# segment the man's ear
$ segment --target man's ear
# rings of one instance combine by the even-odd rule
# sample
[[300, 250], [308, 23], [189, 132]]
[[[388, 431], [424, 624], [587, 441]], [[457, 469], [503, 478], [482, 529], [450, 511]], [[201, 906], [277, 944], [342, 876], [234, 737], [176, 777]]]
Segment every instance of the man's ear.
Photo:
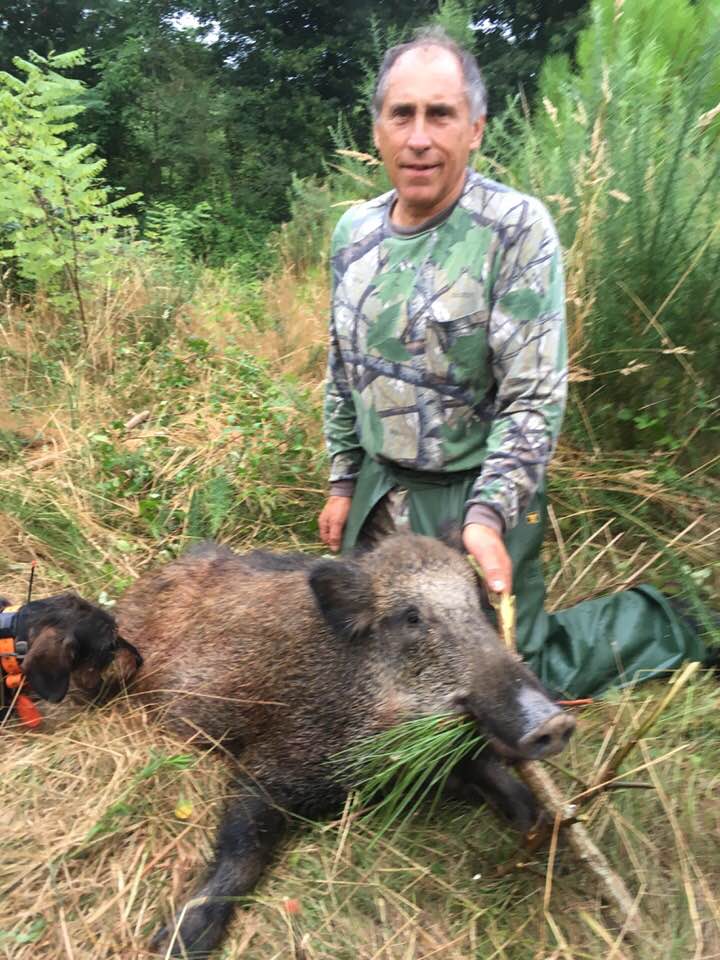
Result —
[[472, 123], [473, 131], [470, 145], [470, 149], [473, 150], [479, 149], [482, 142], [485, 127], [486, 117], [482, 116]]
[[373, 123], [373, 142], [376, 149], [379, 154], [380, 150], [378, 135], [377, 130], [377, 121]]
[[77, 651], [77, 642], [73, 633], [63, 634], [54, 627], [44, 627], [33, 640], [29, 651], [22, 664], [22, 671], [33, 691], [43, 699], [53, 702], [60, 702], [67, 693], [70, 675]]
[[374, 598], [370, 577], [356, 564], [351, 561], [340, 561], [328, 560], [317, 563], [309, 573], [309, 582], [320, 612], [333, 631], [341, 638], [349, 640], [359, 637], [369, 629], [374, 619]]

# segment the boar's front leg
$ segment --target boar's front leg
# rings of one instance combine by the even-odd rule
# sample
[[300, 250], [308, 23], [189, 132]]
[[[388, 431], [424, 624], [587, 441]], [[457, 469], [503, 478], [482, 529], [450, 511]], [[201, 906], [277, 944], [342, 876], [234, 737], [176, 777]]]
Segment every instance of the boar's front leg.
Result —
[[165, 949], [171, 941], [170, 957], [206, 958], [222, 938], [238, 898], [248, 893], [255, 887], [282, 837], [287, 821], [287, 815], [276, 803], [273, 795], [258, 786], [243, 785], [246, 791], [230, 804], [220, 824], [214, 857], [208, 868], [202, 885], [178, 914], [174, 923], [163, 929], [153, 938], [152, 947]]
[[532, 793], [527, 786], [511, 773], [492, 748], [486, 747], [477, 756], [461, 761], [454, 769], [447, 783], [448, 793], [455, 798], [471, 802], [484, 801], [519, 831], [526, 832], [536, 825], [543, 815]]

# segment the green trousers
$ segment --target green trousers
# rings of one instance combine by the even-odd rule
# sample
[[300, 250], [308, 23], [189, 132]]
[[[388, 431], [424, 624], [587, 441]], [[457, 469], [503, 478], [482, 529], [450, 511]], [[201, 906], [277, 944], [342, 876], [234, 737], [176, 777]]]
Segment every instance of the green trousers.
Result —
[[[685, 621], [677, 616], [665, 597], [651, 585], [640, 585], [623, 592], [583, 602], [568, 609], [550, 614], [544, 610], [545, 590], [540, 558], [546, 519], [545, 492], [540, 489], [516, 527], [504, 539], [513, 564], [513, 581], [517, 607], [517, 635], [519, 652], [550, 692], [573, 698], [596, 696], [612, 686], [621, 686], [664, 673], [689, 660], [704, 660], [708, 654], [704, 644]], [[373, 507], [396, 485], [408, 490], [410, 528], [417, 533], [436, 537], [445, 525], [461, 522], [468, 494], [478, 471], [452, 474], [417, 473], [366, 458], [359, 473], [343, 541], [343, 550], [353, 548]]]

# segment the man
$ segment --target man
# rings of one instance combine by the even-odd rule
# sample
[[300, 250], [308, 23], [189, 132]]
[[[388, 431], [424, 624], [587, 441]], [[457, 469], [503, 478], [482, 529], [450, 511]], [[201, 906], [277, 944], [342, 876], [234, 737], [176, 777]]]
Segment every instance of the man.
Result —
[[[668, 620], [663, 599], [653, 590], [599, 613], [611, 622], [610, 641], [597, 645], [593, 630], [599, 611], [587, 604], [550, 619], [543, 609], [544, 589], [539, 563], [545, 512], [543, 477], [558, 436], [565, 400], [567, 375], [561, 250], [551, 219], [540, 202], [468, 170], [469, 154], [481, 144], [486, 112], [485, 89], [475, 60], [439, 31], [429, 31], [385, 54], [373, 102], [375, 143], [395, 189], [346, 212], [333, 237], [333, 297], [325, 429], [331, 464], [331, 494], [319, 520], [321, 538], [334, 550], [373, 540], [399, 527], [435, 536], [446, 521], [462, 522], [463, 542], [493, 591], [517, 591], [519, 648], [549, 687], [580, 694], [601, 689], [624, 670], [630, 678], [638, 669], [674, 666], [688, 651], [688, 633]], [[645, 631], [633, 648], [618, 648], [618, 634], [634, 633], [647, 618], [655, 623], [649, 639]], [[646, 664], [643, 653], [648, 641], [659, 644], [663, 655]]]

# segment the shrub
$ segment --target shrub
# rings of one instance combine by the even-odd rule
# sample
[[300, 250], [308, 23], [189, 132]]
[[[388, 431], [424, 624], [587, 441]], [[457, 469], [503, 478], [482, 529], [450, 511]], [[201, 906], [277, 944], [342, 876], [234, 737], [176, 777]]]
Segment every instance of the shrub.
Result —
[[709, 421], [718, 408], [710, 399], [720, 346], [720, 331], [715, 320], [720, 298], [720, 117], [715, 106], [720, 98], [720, 26], [716, 4], [683, 0], [629, 0], [619, 7], [610, 0], [594, 0], [590, 25], [580, 34], [575, 69], [564, 56], [547, 60], [542, 72], [537, 112], [531, 116], [516, 104], [489, 130], [485, 162], [513, 184], [544, 199], [553, 213], [567, 253], [570, 348], [581, 384], [577, 392], [578, 403], [593, 395], [592, 413], [586, 425], [605, 445], [671, 448], [686, 431]]
[[0, 201], [0, 259], [10, 263], [19, 277], [53, 294], [68, 294], [77, 309], [83, 330], [86, 326], [83, 286], [88, 277], [107, 270], [115, 250], [118, 231], [133, 225], [134, 219], [118, 212], [139, 198], [138, 194], [111, 200], [111, 190], [99, 179], [105, 161], [94, 157], [94, 144], [71, 145], [65, 137], [77, 127], [72, 119], [84, 110], [79, 100], [83, 85], [59, 73], [85, 63], [82, 50], [45, 58], [31, 53], [28, 61], [16, 57], [13, 64], [25, 79], [0, 71], [0, 111], [4, 117], [0, 132], [0, 178], [3, 184]]

